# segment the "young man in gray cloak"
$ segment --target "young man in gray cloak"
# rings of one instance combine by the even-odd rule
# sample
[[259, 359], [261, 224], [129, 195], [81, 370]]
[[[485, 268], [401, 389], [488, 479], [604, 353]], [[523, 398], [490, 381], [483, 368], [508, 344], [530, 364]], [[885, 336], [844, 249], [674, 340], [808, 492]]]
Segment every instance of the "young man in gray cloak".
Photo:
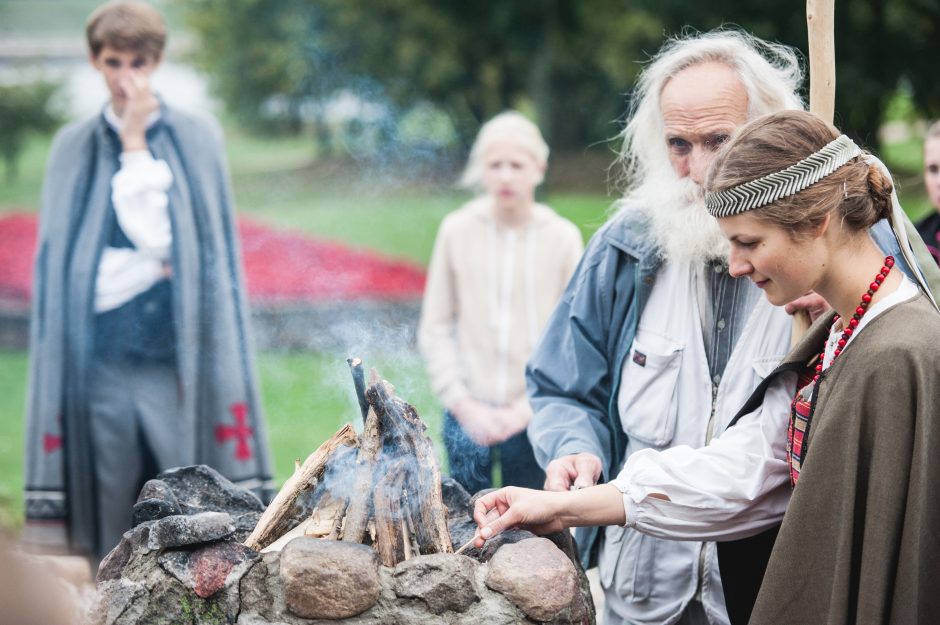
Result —
[[171, 467], [205, 463], [267, 500], [271, 477], [265, 434], [252, 364], [244, 286], [233, 220], [232, 199], [219, 129], [215, 125], [164, 105], [152, 94], [148, 79], [161, 60], [166, 34], [163, 18], [145, 3], [113, 2], [96, 9], [86, 26], [91, 62], [104, 78], [112, 98], [101, 115], [64, 127], [53, 142], [44, 184], [31, 326], [24, 540], [44, 549], [63, 549], [101, 559], [131, 526], [132, 508], [142, 482]]

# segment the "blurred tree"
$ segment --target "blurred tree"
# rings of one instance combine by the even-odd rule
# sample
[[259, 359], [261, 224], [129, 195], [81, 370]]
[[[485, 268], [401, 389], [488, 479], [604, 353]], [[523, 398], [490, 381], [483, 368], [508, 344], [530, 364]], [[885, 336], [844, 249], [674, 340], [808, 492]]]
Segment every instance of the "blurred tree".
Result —
[[[241, 120], [260, 120], [273, 107], [295, 128], [303, 113], [314, 121], [322, 144], [329, 138], [324, 116], [327, 99], [342, 89], [398, 112], [428, 102], [449, 114], [461, 142], [467, 144], [483, 120], [511, 106], [532, 112], [555, 150], [577, 148], [615, 136], [627, 93], [643, 61], [659, 49], [664, 33], [679, 33], [689, 24], [702, 31], [733, 22], [758, 36], [806, 49], [805, 3], [768, 3], [761, 0], [503, 0], [487, 4], [453, 0], [230, 0], [224, 3], [207, 0], [178, 1], [202, 42], [197, 60], [213, 75], [220, 94]], [[940, 81], [936, 80], [935, 64], [940, 55], [940, 0], [859, 0], [836, 7], [837, 123], [868, 145], [876, 146], [882, 114], [902, 77], [910, 83], [915, 104], [924, 114], [940, 115]], [[385, 124], [385, 137], [394, 138], [395, 123]]]
[[[313, 11], [312, 3], [288, 0], [230, 0], [222, 4], [211, 0], [192, 0], [177, 3], [185, 13], [185, 22], [194, 30], [200, 41], [192, 58], [197, 65], [208, 71], [216, 91], [223, 99], [229, 111], [244, 123], [257, 124], [262, 117], [262, 106], [277, 95], [290, 107], [298, 106], [300, 99], [307, 94], [307, 80], [311, 71], [306, 42], [309, 38], [306, 31]], [[295, 123], [299, 118], [295, 110], [282, 117]]]
[[60, 124], [60, 117], [52, 111], [51, 101], [59, 86], [46, 81], [14, 85], [0, 85], [0, 150], [5, 166], [5, 174], [7, 182], [13, 182], [18, 174], [18, 161], [24, 146], [25, 139], [30, 132], [48, 132]]
[[623, 94], [639, 69], [634, 60], [659, 47], [662, 29], [656, 19], [621, 0], [508, 0], [484, 6], [459, 0], [385, 0], [376, 3], [363, 0], [231, 0], [225, 3], [202, 0], [185, 3], [189, 23], [201, 39], [197, 61], [213, 76], [220, 95], [243, 121], [259, 121], [273, 101], [296, 123], [302, 112], [314, 118], [322, 134], [324, 100], [341, 89], [372, 102], [385, 103], [400, 111], [429, 102], [447, 112], [462, 143], [469, 143], [482, 121], [509, 107], [531, 108], [554, 149], [578, 148], [616, 134], [615, 121], [624, 110]]
[[[879, 147], [878, 131], [887, 107], [902, 81], [909, 86], [920, 114], [932, 117], [940, 115], [940, 82], [937, 78], [936, 62], [940, 55], [940, 0], [855, 0], [851, 2], [837, 2], [835, 8], [835, 36], [837, 75], [835, 124], [873, 149]], [[706, 3], [683, 0], [639, 0], [639, 5], [659, 16], [669, 32], [678, 32], [689, 23], [704, 31], [729, 23], [738, 24], [759, 37], [798, 47], [804, 55], [808, 52], [804, 2], [769, 3], [758, 0], [711, 0]]]

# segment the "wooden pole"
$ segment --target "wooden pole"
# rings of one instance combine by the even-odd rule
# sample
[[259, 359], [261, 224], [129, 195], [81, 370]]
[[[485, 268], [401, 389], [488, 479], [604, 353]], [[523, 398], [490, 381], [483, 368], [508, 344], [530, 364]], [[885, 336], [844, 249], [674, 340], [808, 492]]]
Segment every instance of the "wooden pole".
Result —
[[[834, 0], [807, 0], [806, 13], [808, 37], [810, 95], [810, 111], [831, 124], [834, 119], [836, 74], [835, 61], [834, 24]], [[809, 313], [805, 310], [801, 310], [794, 314], [790, 345], [795, 345], [805, 334], [811, 324]]]
[[836, 79], [834, 30], [834, 0], [807, 0], [807, 15], [810, 91], [810, 111], [829, 123], [833, 123], [834, 117]]

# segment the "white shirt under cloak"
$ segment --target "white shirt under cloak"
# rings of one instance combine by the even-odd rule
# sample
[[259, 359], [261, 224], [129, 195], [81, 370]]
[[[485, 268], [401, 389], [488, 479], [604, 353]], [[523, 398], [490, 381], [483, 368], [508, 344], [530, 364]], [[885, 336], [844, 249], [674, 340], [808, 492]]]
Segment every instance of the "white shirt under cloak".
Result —
[[[630, 456], [619, 475], [611, 482], [623, 493], [626, 526], [656, 537], [678, 540], [730, 540], [753, 535], [780, 522], [786, 509], [791, 493], [786, 455], [786, 437], [791, 402], [796, 390], [796, 374], [781, 375], [768, 389], [762, 405], [705, 447], [698, 449], [683, 445], [662, 451], [642, 450]], [[905, 275], [899, 288], [869, 308], [849, 342], [862, 331], [869, 322], [888, 309], [918, 295], [918, 288]], [[837, 323], [830, 332], [823, 363], [825, 370], [833, 360], [835, 347], [843, 331]]]
[[[168, 209], [168, 191], [174, 179], [166, 162], [154, 159], [147, 149], [120, 153], [121, 167], [112, 179], [112, 202], [121, 228], [135, 247], [131, 248], [105, 247], [98, 265], [95, 293], [95, 313], [101, 313], [118, 308], [166, 278], [165, 265], [170, 261], [172, 245], [172, 229]], [[105, 120], [119, 134], [122, 122], [110, 106], [105, 111]], [[147, 120], [147, 129], [160, 118], [157, 110]]]
[[[620, 423], [627, 437], [626, 458], [682, 445], [692, 449], [705, 446], [712, 438], [721, 435], [745, 401], [788, 352], [792, 322], [782, 308], [772, 306], [761, 294], [754, 303], [720, 377], [712, 378], [703, 335], [702, 308], [707, 305], [707, 289], [701, 287], [709, 266], [679, 261], [666, 261], [660, 268], [639, 321], [629, 356], [624, 360], [620, 388], [616, 399]], [[648, 624], [674, 622], [693, 599], [700, 601], [711, 623], [721, 625], [728, 623], [714, 543], [691, 539], [683, 542], [663, 540], [633, 529], [607, 526], [598, 559], [599, 578], [607, 599], [607, 610], [619, 616], [618, 622]]]

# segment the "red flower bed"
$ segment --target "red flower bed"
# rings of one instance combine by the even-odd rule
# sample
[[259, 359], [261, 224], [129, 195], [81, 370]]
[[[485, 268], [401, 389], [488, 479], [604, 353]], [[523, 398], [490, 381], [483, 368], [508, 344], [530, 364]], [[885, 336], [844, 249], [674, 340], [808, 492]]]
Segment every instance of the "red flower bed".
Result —
[[0, 298], [16, 301], [29, 302], [31, 294], [31, 280], [38, 226], [36, 216], [29, 214], [11, 214], [0, 218]]
[[[355, 250], [344, 245], [321, 241], [293, 233], [275, 230], [258, 222], [242, 218], [238, 224], [249, 295], [251, 303], [289, 302], [308, 302], [369, 299], [380, 300], [402, 300], [420, 297], [424, 287], [424, 271], [414, 263], [388, 259], [372, 252]], [[0, 298], [29, 302], [31, 294], [31, 275], [38, 227], [36, 216], [31, 214], [10, 214], [0, 218]]]
[[414, 263], [389, 259], [373, 252], [356, 250], [341, 244], [316, 240], [288, 232], [275, 230], [252, 220], [240, 219], [238, 226], [250, 297], [255, 300], [356, 300], [360, 299], [395, 300], [419, 298], [423, 291], [425, 278], [423, 269]]

